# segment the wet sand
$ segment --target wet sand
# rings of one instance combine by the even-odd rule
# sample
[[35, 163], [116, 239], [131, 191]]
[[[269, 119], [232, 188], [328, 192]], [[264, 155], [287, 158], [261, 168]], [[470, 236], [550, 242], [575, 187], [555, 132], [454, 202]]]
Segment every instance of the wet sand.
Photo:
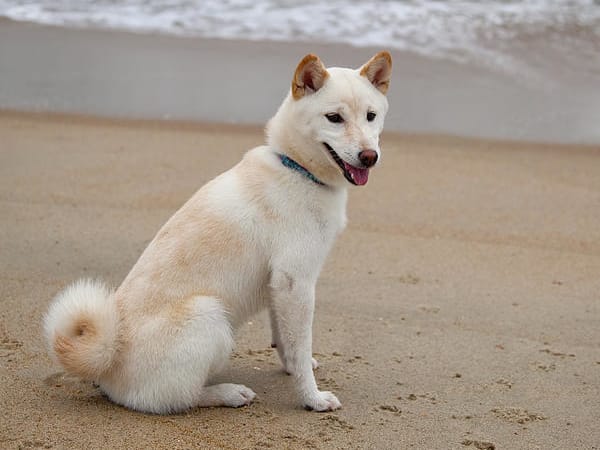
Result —
[[[293, 70], [304, 55], [310, 52], [317, 53], [328, 66], [356, 67], [365, 62], [380, 48], [361, 48], [313, 43], [246, 42], [131, 34], [125, 32], [66, 29], [0, 20], [0, 107], [31, 111], [80, 113], [110, 117], [185, 120], [218, 123], [263, 125], [273, 114], [288, 90]], [[430, 133], [501, 139], [600, 145], [600, 73], [576, 69], [577, 54], [566, 61], [544, 50], [543, 43], [524, 43], [514, 51], [548, 67], [539, 78], [526, 73], [509, 74], [487, 70], [475, 65], [430, 59], [409, 52], [393, 51], [394, 73], [389, 95], [391, 107], [385, 123], [387, 131]]]
[[344, 406], [339, 412], [319, 414], [302, 410], [291, 393], [292, 385], [269, 346], [270, 334], [264, 315], [255, 317], [241, 330], [231, 366], [220, 378], [246, 384], [258, 393], [258, 401], [242, 409], [197, 409], [170, 417], [136, 413], [110, 403], [92, 385], [64, 375], [48, 357], [41, 339], [41, 318], [54, 293], [76, 278], [93, 276], [118, 285], [159, 227], [199, 186], [237, 162], [246, 150], [264, 140], [259, 127], [115, 120], [0, 112], [0, 395], [0, 448], [338, 448], [499, 449], [598, 448], [600, 411], [600, 147], [549, 145], [386, 133], [383, 140], [384, 158], [366, 187], [350, 189], [349, 225], [335, 246], [318, 283], [313, 347], [321, 366], [316, 373], [320, 387], [336, 391]]

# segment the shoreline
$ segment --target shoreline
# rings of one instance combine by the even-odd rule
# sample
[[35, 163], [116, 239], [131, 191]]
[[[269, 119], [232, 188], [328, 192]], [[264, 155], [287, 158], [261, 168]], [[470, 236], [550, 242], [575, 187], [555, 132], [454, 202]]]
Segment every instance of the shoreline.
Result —
[[[222, 123], [263, 125], [272, 115], [286, 94], [294, 67], [304, 54], [311, 52], [319, 54], [327, 65], [356, 66], [366, 61], [377, 49], [331, 44], [237, 41], [132, 33], [114, 30], [76, 29], [41, 25], [3, 20], [0, 24], [0, 108], [28, 111], [73, 113], [106, 117], [160, 119]], [[393, 50], [394, 74], [389, 95], [390, 111], [386, 120], [386, 130], [391, 131], [528, 141], [600, 145], [600, 84], [578, 84], [549, 73], [550, 85], [535, 85], [524, 79], [518, 79], [475, 66], [427, 58], [411, 53]]]

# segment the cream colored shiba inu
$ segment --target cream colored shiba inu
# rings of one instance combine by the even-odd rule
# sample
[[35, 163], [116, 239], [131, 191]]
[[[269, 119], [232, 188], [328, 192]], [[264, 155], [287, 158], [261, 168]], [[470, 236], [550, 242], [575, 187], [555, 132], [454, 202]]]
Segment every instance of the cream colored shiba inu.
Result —
[[112, 401], [136, 410], [155, 413], [170, 413], [193, 407], [225, 406], [236, 407], [249, 404], [255, 397], [254, 391], [240, 384], [208, 384], [208, 380], [224, 367], [234, 346], [233, 333], [251, 314], [269, 308], [273, 341], [286, 371], [293, 375], [300, 401], [308, 410], [323, 411], [339, 409], [341, 404], [333, 393], [319, 390], [312, 371], [318, 364], [312, 357], [312, 327], [316, 282], [328, 251], [346, 223], [347, 186], [367, 184], [370, 169], [380, 160], [379, 138], [388, 106], [386, 96], [391, 74], [391, 56], [381, 51], [359, 69], [325, 68], [317, 55], [307, 55], [297, 66], [289, 94], [266, 127], [268, 144], [248, 151], [240, 163], [204, 186], [162, 227], [118, 289], [113, 292], [98, 281], [82, 280], [68, 287], [54, 299], [45, 318], [45, 332], [51, 352], [66, 371], [97, 383]]

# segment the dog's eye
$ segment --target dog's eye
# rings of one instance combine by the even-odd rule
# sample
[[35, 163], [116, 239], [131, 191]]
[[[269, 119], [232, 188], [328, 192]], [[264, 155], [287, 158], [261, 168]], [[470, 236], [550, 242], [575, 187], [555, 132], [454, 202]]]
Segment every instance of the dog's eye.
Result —
[[366, 116], [367, 120], [370, 122], [371, 122], [375, 119], [376, 115], [376, 113], [371, 111], [369, 111]]
[[345, 121], [344, 120], [340, 114], [336, 113], [330, 113], [325, 115], [329, 122], [336, 123], [342, 123]]

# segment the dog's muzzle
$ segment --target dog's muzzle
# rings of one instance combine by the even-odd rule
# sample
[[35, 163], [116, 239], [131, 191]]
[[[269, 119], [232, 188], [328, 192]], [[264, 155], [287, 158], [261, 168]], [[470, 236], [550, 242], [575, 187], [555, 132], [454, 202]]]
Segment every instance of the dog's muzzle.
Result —
[[328, 143], [323, 142], [323, 144], [334, 161], [340, 168], [345, 178], [351, 183], [355, 185], [363, 185], [367, 183], [369, 174], [369, 168], [376, 164], [379, 155], [373, 150], [364, 150], [359, 153], [359, 159], [365, 167], [361, 168], [353, 166], [343, 160]]

